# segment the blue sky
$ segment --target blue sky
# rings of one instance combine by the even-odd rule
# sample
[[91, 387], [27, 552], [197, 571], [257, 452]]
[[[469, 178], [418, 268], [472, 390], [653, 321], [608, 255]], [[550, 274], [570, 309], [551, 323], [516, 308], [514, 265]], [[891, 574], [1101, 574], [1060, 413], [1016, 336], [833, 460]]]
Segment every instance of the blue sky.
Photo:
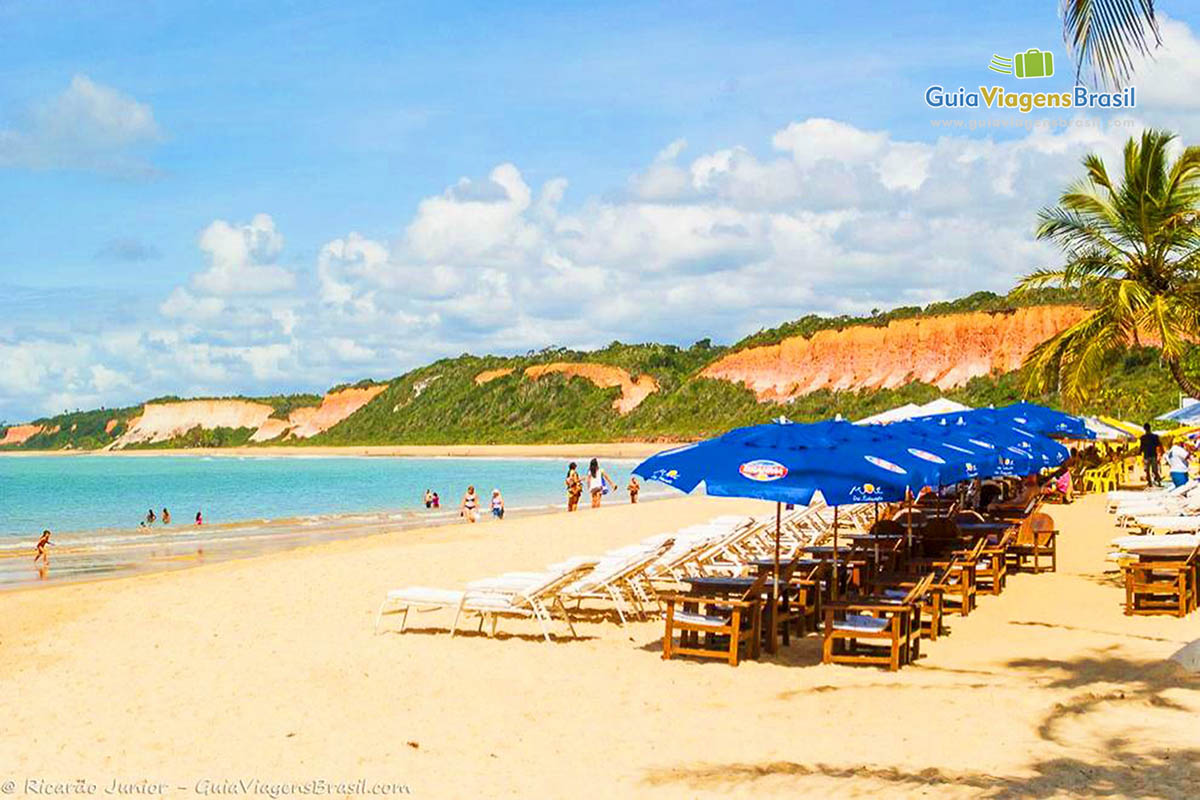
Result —
[[[1028, 239], [1035, 209], [1061, 190], [1037, 159], [1052, 159], [1052, 177], [1071, 177], [1082, 151], [1119, 141], [1079, 134], [1040, 139], [1023, 130], [957, 133], [948, 144], [921, 99], [926, 85], [1020, 84], [985, 71], [988, 57], [1036, 47], [1054, 50], [1062, 87], [1070, 84], [1054, 0], [1002, 3], [521, 3], [5, 3], [0, 10], [6, 41], [0, 77], [0, 289], [15, 300], [0, 327], [0, 354], [19, 366], [0, 379], [0, 420], [80, 405], [131, 402], [156, 393], [212, 393], [321, 388], [339, 380], [396, 375], [428, 358], [464, 350], [510, 352], [552, 344], [590, 346], [614, 339], [727, 340], [811, 311], [850, 311], [1001, 287], [1049, 254]], [[858, 184], [834, 173], [883, 175], [898, 162], [927, 162], [983, 163], [997, 196], [957, 196], [962, 182], [921, 169], [917, 185]], [[1165, 88], [1194, 78], [1195, 29], [1181, 3], [1165, 3], [1175, 56], [1153, 65], [1145, 79]], [[1152, 86], [1136, 120], [1187, 132], [1197, 116], [1193, 102]], [[889, 279], [930, 261], [928, 249], [881, 259], [884, 234], [902, 242], [944, 236], [930, 279], [906, 285]], [[1006, 241], [975, 256], [962, 248], [966, 203]], [[739, 241], [697, 247], [688, 234], [734, 231]], [[859, 148], [822, 154], [811, 140], [861, 143]], [[647, 296], [668, 300], [648, 314]], [[789, 292], [761, 292], [764, 281]]]

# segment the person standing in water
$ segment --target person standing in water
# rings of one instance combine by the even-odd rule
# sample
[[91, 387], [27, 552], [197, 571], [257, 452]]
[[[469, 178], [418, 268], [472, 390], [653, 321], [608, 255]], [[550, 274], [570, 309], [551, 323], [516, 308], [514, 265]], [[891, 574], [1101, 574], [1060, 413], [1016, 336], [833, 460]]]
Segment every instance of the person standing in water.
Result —
[[426, 492], [424, 494], [424, 505], [427, 510], [432, 508], [433, 504], [433, 494], [431, 489], [427, 488]]
[[153, 525], [157, 519], [154, 511], [151, 507], [148, 511], [145, 521], [146, 525]]
[[472, 484], [468, 489], [461, 502], [460, 507], [460, 515], [467, 519], [468, 522], [473, 523], [477, 522], [477, 516], [478, 498], [475, 492], [475, 488]]
[[640, 485], [636, 476], [631, 476], [627, 489], [629, 493], [631, 504], [636, 504], [639, 492], [640, 492]]
[[203, 520], [201, 511], [197, 510], [195, 517], [195, 525], [200, 526], [203, 524]]
[[597, 459], [593, 458], [590, 462], [588, 472], [588, 487], [591, 497], [591, 504], [593, 508], [600, 508], [602, 495], [608, 490], [616, 489], [616, 484], [600, 466]]
[[574, 462], [570, 462], [565, 480], [565, 484], [567, 492], [567, 511], [572, 512], [576, 511], [583, 491], [583, 486], [582, 481], [577, 472], [577, 464]]
[[34, 560], [35, 565], [40, 559], [44, 565], [48, 566], [48, 553], [46, 547], [54, 545], [50, 540], [51, 536], [51, 531], [46, 528], [43, 532], [36, 545], [36, 552]]
[[171, 524], [171, 516], [169, 511], [165, 506], [162, 511], [162, 515], [161, 519], [163, 525], [167, 525]]

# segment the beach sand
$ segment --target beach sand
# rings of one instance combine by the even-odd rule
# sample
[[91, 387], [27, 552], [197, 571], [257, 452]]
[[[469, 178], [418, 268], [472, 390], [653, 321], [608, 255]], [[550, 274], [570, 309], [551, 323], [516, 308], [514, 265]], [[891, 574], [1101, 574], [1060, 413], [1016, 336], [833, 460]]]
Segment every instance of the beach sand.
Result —
[[418, 797], [1133, 797], [1194, 798], [1200, 785], [1200, 681], [1163, 660], [1200, 634], [1200, 618], [1127, 618], [1103, 554], [1113, 529], [1098, 497], [1050, 510], [1062, 530], [1058, 574], [1013, 576], [1002, 597], [984, 596], [970, 618], [951, 618], [952, 634], [923, 646], [924, 659], [900, 672], [819, 664], [819, 639], [810, 636], [773, 657], [739, 666], [660, 659], [661, 623], [579, 622], [580, 639], [545, 644], [529, 621], [503, 620], [500, 636], [446, 635], [449, 613], [419, 615], [413, 632], [372, 634], [375, 611], [387, 588], [415, 584], [451, 587], [501, 571], [536, 568], [571, 554], [594, 553], [721, 513], [770, 512], [766, 503], [689, 497], [640, 506], [614, 505], [597, 513], [545, 515], [485, 526], [458, 526], [369, 537], [169, 573], [0, 594], [0, 779], [53, 781], [86, 780], [165, 781], [174, 796], [195, 795], [197, 781], [305, 782], [313, 779], [403, 783]]

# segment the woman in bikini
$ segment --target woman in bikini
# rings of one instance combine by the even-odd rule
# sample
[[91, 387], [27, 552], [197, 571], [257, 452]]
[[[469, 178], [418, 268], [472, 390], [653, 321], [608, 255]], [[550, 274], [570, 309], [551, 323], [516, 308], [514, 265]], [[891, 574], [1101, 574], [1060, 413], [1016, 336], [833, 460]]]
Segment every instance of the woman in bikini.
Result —
[[568, 512], [573, 512], [577, 510], [578, 504], [583, 492], [583, 486], [582, 481], [577, 472], [577, 466], [575, 462], [570, 462], [565, 481], [567, 493], [567, 508]]
[[475, 488], [472, 484], [468, 489], [461, 502], [460, 515], [467, 519], [468, 522], [475, 523], [477, 520], [478, 498], [475, 492]]

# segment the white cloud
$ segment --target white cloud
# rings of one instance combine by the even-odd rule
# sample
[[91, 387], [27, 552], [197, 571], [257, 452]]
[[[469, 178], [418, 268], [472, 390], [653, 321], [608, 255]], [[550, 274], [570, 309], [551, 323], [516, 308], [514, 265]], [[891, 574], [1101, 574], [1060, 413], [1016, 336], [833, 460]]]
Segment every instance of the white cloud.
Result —
[[199, 238], [200, 272], [164, 300], [159, 317], [67, 340], [49, 324], [36, 335], [0, 333], [0, 407], [60, 411], [63, 404], [112, 403], [165, 393], [200, 394], [308, 388], [369, 376], [387, 377], [434, 358], [464, 352], [520, 352], [553, 344], [591, 348], [615, 339], [687, 342], [707, 336], [723, 342], [807, 313], [853, 313], [954, 297], [983, 288], [1005, 292], [1022, 273], [1057, 261], [1054, 249], [1033, 239], [1036, 212], [1082, 175], [1081, 156], [1096, 151], [1119, 171], [1121, 144], [1145, 124], [1175, 123], [1185, 142], [1200, 140], [1200, 118], [1190, 111], [1195, 98], [1174, 88], [1171, 75], [1194, 76], [1196, 40], [1184, 25], [1170, 21], [1164, 27], [1166, 50], [1138, 86], [1148, 106], [1115, 126], [1113, 116], [1078, 117], [1064, 128], [1038, 128], [1011, 138], [947, 129], [935, 140], [919, 141], [822, 117], [781, 124], [773, 137], [691, 153], [682, 139], [669, 143], [616, 193], [568, 201], [566, 177], [551, 178], [534, 189], [515, 164], [499, 164], [485, 178], [464, 178], [422, 200], [412, 218], [395, 220], [402, 234], [392, 241], [360, 230], [331, 231], [311, 263], [292, 272], [277, 265], [285, 235], [265, 213], [244, 224], [215, 220]]
[[272, 263], [283, 248], [283, 236], [277, 231], [270, 215], [260, 213], [249, 224], [237, 225], [217, 219], [204, 229], [199, 238], [199, 246], [209, 260], [209, 268], [193, 276], [193, 285], [201, 292], [216, 296], [226, 296], [242, 294], [269, 294], [291, 288], [295, 282], [295, 275]]
[[150, 106], [115, 89], [95, 82], [85, 75], [76, 75], [62, 93], [30, 110], [23, 125], [0, 131], [0, 167], [20, 167], [38, 169], [82, 169], [133, 175], [154, 174], [153, 167], [137, 155], [140, 149], [159, 140], [162, 134]]

